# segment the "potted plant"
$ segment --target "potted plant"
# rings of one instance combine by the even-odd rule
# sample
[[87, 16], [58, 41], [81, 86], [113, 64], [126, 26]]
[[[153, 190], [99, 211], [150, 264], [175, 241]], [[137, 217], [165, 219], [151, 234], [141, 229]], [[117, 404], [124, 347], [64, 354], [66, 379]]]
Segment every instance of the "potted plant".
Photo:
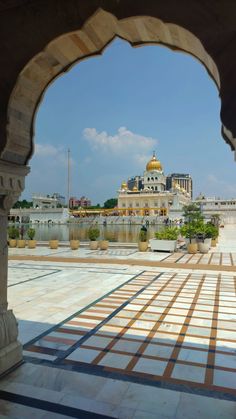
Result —
[[28, 248], [31, 248], [32, 249], [36, 247], [36, 240], [34, 240], [35, 234], [35, 229], [33, 228], [29, 228], [27, 232], [27, 234], [29, 239], [28, 244]]
[[90, 249], [93, 250], [97, 250], [98, 246], [98, 242], [97, 240], [100, 234], [100, 232], [98, 228], [96, 227], [90, 227], [88, 231], [88, 236], [90, 240]]
[[99, 248], [102, 250], [107, 250], [109, 246], [109, 241], [104, 239], [100, 241], [99, 242]]
[[207, 231], [207, 235], [210, 239], [211, 237], [211, 246], [214, 247], [216, 246], [217, 242], [217, 240], [219, 232], [218, 227], [214, 225], [211, 223], [207, 223], [206, 227]]
[[147, 235], [147, 230], [141, 229], [139, 233], [139, 240], [138, 245], [139, 251], [143, 251], [143, 252], [147, 251], [148, 246]]
[[107, 234], [106, 227], [107, 224], [104, 224], [103, 222], [104, 227], [103, 232], [103, 236], [102, 240], [99, 241], [99, 246], [100, 250], [107, 250], [109, 246], [109, 241], [108, 239], [109, 235]]
[[210, 223], [208, 224], [211, 224], [216, 227], [217, 227], [218, 232], [217, 236], [215, 240], [216, 240], [216, 243], [218, 243], [219, 229], [220, 228], [224, 228], [224, 224], [220, 219], [220, 218], [219, 214], [213, 214], [211, 217]]
[[190, 204], [186, 206], [184, 206], [184, 210], [183, 215], [185, 219], [185, 225], [181, 227], [180, 232], [181, 230], [181, 234], [185, 237], [188, 253], [193, 254], [197, 253], [198, 250], [197, 235], [199, 231], [199, 226], [203, 224], [203, 218], [199, 205], [195, 204]]
[[51, 239], [49, 241], [49, 245], [50, 249], [58, 249], [59, 242], [58, 237], [56, 232], [53, 232], [51, 235]]
[[180, 228], [180, 232], [181, 234], [185, 239], [186, 244], [188, 253], [192, 254], [197, 253], [198, 249], [197, 236], [197, 229], [195, 224], [193, 223], [186, 223]]
[[71, 250], [77, 250], [79, 247], [80, 243], [78, 234], [78, 230], [77, 229], [73, 229], [70, 233], [70, 246]]
[[9, 245], [10, 248], [13, 248], [17, 246], [17, 240], [19, 237], [19, 230], [18, 228], [14, 226], [10, 226], [8, 229]]
[[25, 230], [23, 225], [22, 225], [19, 230], [20, 239], [18, 239], [17, 243], [17, 247], [20, 248], [25, 248], [26, 244], [26, 242], [24, 238], [24, 236]]
[[179, 229], [175, 226], [169, 226], [171, 227], [166, 227], [160, 231], [156, 232], [155, 235], [156, 239], [151, 239], [149, 240], [152, 252], [153, 251], [161, 251], [174, 252], [176, 249], [177, 240], [179, 233]]
[[201, 220], [196, 227], [197, 232], [197, 236], [198, 250], [202, 253], [206, 253], [209, 251], [211, 244], [211, 239], [208, 234], [208, 229], [207, 224], [204, 224]]

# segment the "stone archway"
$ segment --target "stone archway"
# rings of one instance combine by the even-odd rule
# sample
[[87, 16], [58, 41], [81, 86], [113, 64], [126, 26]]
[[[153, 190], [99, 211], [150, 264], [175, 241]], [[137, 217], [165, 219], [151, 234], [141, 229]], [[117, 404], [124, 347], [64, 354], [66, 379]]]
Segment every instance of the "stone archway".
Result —
[[175, 24], [165, 23], [159, 19], [145, 16], [133, 17], [119, 20], [109, 13], [100, 9], [84, 24], [80, 30], [71, 32], [63, 35], [49, 43], [41, 52], [30, 61], [20, 73], [9, 100], [8, 109], [8, 116], [6, 145], [2, 153], [2, 159], [22, 164], [26, 164], [33, 152], [34, 119], [38, 107], [47, 88], [55, 79], [80, 61], [97, 54], [101, 54], [106, 47], [115, 37], [119, 37], [127, 41], [134, 47], [153, 44], [161, 44], [176, 50], [188, 53], [197, 58], [205, 67], [209, 74], [220, 90], [220, 78], [216, 65], [199, 40], [189, 31]]
[[[33, 152], [34, 118], [44, 92], [51, 82], [79, 61], [102, 52], [105, 47], [117, 36], [127, 41], [134, 47], [146, 44], [161, 44], [176, 50], [184, 51], [196, 57], [205, 67], [219, 89], [222, 102], [221, 116], [223, 137], [234, 150], [236, 146], [236, 122], [234, 117], [236, 110], [236, 103], [234, 96], [236, 89], [234, 64], [229, 60], [236, 49], [235, 26], [234, 18], [236, 10], [236, 5], [228, 8], [224, 5], [205, 6], [205, 1], [197, 0], [183, 0], [180, 5], [170, 0], [161, 3], [150, 0], [135, 2], [124, 0], [95, 0], [91, 2], [76, 0], [69, 2], [62, 0], [6, 0], [0, 7], [0, 25], [3, 35], [0, 41], [0, 56], [2, 60], [0, 71], [0, 87], [1, 91], [0, 102], [1, 111], [0, 118], [0, 292], [0, 374], [22, 360], [22, 346], [17, 340], [17, 324], [12, 311], [7, 309], [7, 221], [8, 211], [24, 189], [24, 179], [30, 169], [26, 166]], [[9, 33], [12, 24], [14, 28], [13, 35]]]

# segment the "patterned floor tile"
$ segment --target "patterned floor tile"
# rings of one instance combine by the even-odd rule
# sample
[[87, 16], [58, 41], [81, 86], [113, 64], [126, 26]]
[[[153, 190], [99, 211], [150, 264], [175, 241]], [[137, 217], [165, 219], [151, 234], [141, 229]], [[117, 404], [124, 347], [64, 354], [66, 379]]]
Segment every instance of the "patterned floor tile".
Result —
[[[226, 278], [223, 274], [187, 272], [161, 272], [151, 273], [146, 271], [128, 280], [127, 282], [54, 328], [25, 345], [25, 354], [31, 361], [35, 358], [39, 362], [56, 363], [58, 367], [74, 368], [79, 371], [84, 367], [91, 374], [118, 374], [126, 380], [158, 382], [167, 387], [173, 385], [185, 392], [188, 387], [193, 391], [209, 392], [214, 390], [220, 397], [230, 393], [230, 397], [236, 397], [235, 386], [235, 350], [236, 332], [234, 328], [236, 320], [236, 300], [234, 292], [234, 276], [228, 273]], [[228, 301], [229, 305], [223, 306]]]

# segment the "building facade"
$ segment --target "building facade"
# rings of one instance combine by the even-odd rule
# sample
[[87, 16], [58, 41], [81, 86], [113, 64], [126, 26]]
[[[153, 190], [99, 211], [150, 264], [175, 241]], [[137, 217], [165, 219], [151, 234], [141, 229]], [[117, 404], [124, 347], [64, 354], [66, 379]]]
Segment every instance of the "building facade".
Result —
[[167, 191], [166, 188], [166, 177], [165, 177], [161, 162], [157, 159], [154, 152], [152, 159], [147, 164], [143, 176], [135, 177], [138, 179], [143, 179], [143, 188], [139, 188], [137, 183], [123, 182], [118, 192], [118, 212], [124, 215], [159, 216], [166, 216], [176, 218], [181, 216], [183, 206], [189, 204], [191, 200], [190, 194], [185, 189], [180, 187], [178, 183], [174, 183], [171, 189]]
[[128, 189], [131, 190], [134, 188], [132, 187], [137, 187], [139, 191], [140, 190], [144, 188], [144, 180], [143, 176], [134, 176], [136, 177], [129, 178], [127, 182]]
[[53, 193], [52, 197], [57, 199], [58, 204], [62, 206], [62, 207], [66, 205], [65, 199], [66, 198], [58, 193]]
[[91, 200], [89, 199], [84, 196], [80, 197], [82, 198], [71, 197], [69, 201], [69, 205], [70, 209], [76, 208], [78, 207], [87, 208], [91, 206]]
[[32, 195], [32, 198], [33, 208], [46, 209], [54, 209], [59, 207], [57, 206], [64, 206], [65, 204], [65, 197], [62, 196], [58, 193], [54, 193], [52, 196], [48, 195], [45, 196], [45, 195], [38, 193], [36, 193]]
[[219, 198], [215, 197], [207, 197], [200, 195], [194, 202], [200, 206], [202, 213], [206, 219], [210, 218], [217, 214], [222, 222], [226, 224], [236, 224], [236, 198], [226, 199]]
[[179, 185], [179, 187], [185, 189], [192, 199], [193, 197], [193, 184], [191, 176], [188, 174], [172, 173], [166, 177], [166, 190], [171, 190], [175, 185]]
[[49, 195], [44, 196], [43, 194], [33, 194], [32, 196], [33, 208], [46, 209], [52, 209], [57, 208], [58, 201], [57, 198], [53, 197]]

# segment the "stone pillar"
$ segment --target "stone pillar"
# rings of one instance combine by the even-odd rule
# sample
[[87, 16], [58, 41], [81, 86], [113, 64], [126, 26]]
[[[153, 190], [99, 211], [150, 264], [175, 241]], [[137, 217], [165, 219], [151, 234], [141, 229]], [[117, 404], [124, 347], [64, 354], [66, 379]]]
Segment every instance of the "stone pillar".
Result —
[[22, 359], [22, 346], [17, 339], [18, 333], [18, 327], [16, 319], [11, 309], [8, 309], [7, 292], [8, 260], [7, 231], [8, 219], [9, 210], [17, 200], [24, 188], [24, 180], [26, 175], [29, 171], [29, 168], [25, 166], [21, 166], [6, 163], [0, 160], [0, 375], [5, 372], [10, 368], [19, 363]]

